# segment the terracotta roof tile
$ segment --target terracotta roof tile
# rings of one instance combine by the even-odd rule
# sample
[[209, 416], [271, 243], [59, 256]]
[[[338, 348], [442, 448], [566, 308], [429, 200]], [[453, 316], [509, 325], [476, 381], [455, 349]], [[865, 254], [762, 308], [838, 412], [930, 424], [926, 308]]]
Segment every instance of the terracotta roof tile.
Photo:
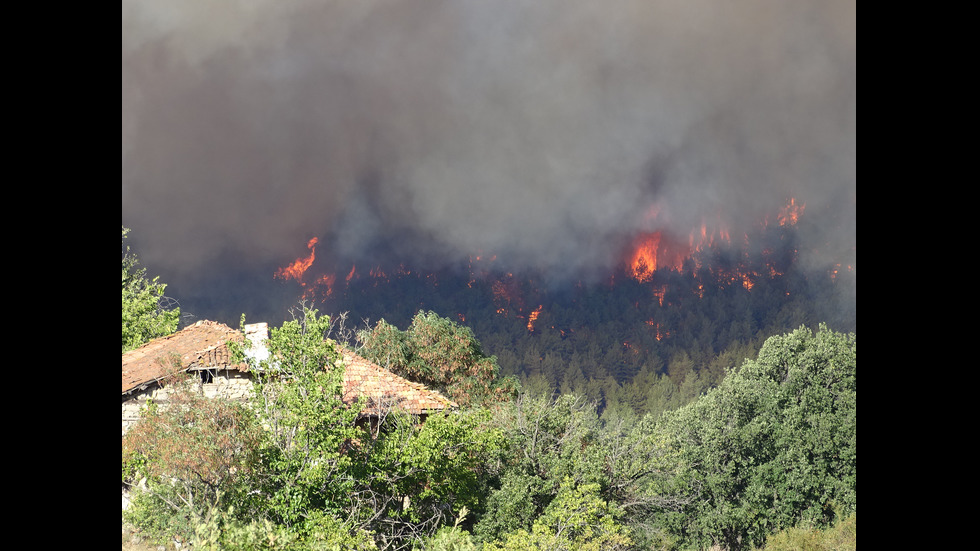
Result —
[[425, 385], [407, 380], [376, 364], [345, 349], [342, 354], [346, 368], [343, 382], [344, 394], [341, 398], [347, 403], [351, 403], [361, 396], [367, 398], [367, 403], [362, 412], [375, 415], [386, 409], [395, 408], [415, 415], [456, 408], [457, 404], [435, 391], [428, 389]]
[[220, 323], [206, 320], [202, 320], [171, 335], [153, 340], [139, 348], [122, 354], [122, 393], [125, 394], [148, 383], [162, 379], [176, 368], [180, 370], [192, 369], [196, 367], [218, 367], [242, 370], [248, 370], [246, 365], [230, 365], [231, 354], [226, 344], [229, 340], [242, 341], [242, 333]]

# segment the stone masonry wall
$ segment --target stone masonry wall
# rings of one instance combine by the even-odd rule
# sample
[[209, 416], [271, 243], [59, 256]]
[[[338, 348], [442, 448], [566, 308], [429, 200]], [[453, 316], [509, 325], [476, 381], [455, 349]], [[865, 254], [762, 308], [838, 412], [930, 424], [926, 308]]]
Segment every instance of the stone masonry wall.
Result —
[[[229, 399], [245, 401], [252, 395], [252, 380], [247, 374], [236, 371], [219, 371], [210, 383], [195, 382], [194, 388], [208, 398], [224, 397]], [[122, 403], [122, 432], [124, 436], [131, 426], [135, 424], [138, 419], [141, 408], [145, 406], [148, 399], [164, 407], [168, 403], [170, 391], [167, 387], [155, 386], [137, 394]]]

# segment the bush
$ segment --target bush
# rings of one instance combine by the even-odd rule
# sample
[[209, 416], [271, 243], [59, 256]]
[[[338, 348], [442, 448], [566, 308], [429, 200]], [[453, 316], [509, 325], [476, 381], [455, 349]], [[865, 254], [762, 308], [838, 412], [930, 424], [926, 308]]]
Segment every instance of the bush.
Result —
[[856, 512], [847, 518], [824, 530], [800, 527], [790, 528], [768, 537], [762, 550], [767, 551], [856, 551]]
[[352, 529], [333, 516], [319, 512], [311, 512], [300, 530], [292, 530], [266, 519], [241, 521], [232, 508], [225, 512], [216, 510], [195, 524], [192, 544], [194, 548], [211, 551], [303, 551], [307, 550], [338, 551], [376, 551], [377, 547], [369, 535]]
[[142, 412], [140, 419], [122, 439], [122, 483], [136, 486], [126, 520], [151, 537], [158, 539], [176, 536], [188, 541], [193, 535], [193, 521], [204, 517], [214, 508], [226, 508], [244, 501], [259, 461], [257, 454], [263, 435], [253, 412], [242, 404], [222, 399], [209, 399], [193, 394], [182, 384], [176, 383], [169, 403], [164, 407], [151, 404]]

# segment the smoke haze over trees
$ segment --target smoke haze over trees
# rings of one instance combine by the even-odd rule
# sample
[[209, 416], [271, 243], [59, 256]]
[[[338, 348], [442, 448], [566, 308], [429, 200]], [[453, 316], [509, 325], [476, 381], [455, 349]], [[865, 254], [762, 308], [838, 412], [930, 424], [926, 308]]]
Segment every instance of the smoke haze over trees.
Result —
[[125, 0], [122, 7], [122, 219], [144, 266], [165, 280], [185, 311], [209, 318], [220, 312], [257, 319], [283, 313], [296, 299], [273, 280], [274, 271], [304, 253], [307, 240], [318, 236], [317, 262], [339, 267], [406, 264], [417, 270], [440, 270], [476, 254], [495, 255], [498, 269], [520, 273], [533, 270], [548, 285], [603, 280], [622, 258], [623, 248], [637, 233], [664, 230], [682, 238], [704, 223], [738, 238], [792, 198], [806, 205], [807, 225], [798, 234], [799, 263], [816, 268], [842, 262], [854, 266], [856, 205], [856, 10], [853, 2], [773, 3], [754, 0], [732, 4], [697, 1], [667, 4], [628, 0], [611, 5], [584, 1], [421, 2], [389, 1], [219, 4], [211, 1], [140, 3]]

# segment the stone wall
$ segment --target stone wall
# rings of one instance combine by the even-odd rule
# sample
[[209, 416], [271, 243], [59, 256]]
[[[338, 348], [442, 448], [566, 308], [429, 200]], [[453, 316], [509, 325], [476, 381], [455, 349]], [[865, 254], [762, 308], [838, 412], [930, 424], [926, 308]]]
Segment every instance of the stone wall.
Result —
[[[224, 370], [216, 373], [210, 383], [204, 383], [199, 380], [193, 383], [194, 390], [208, 398], [215, 398], [220, 397], [244, 401], [252, 396], [252, 381], [248, 374], [232, 370]], [[123, 436], [138, 419], [141, 408], [145, 406], [148, 400], [165, 407], [169, 399], [170, 389], [154, 384], [149, 388], [136, 394], [122, 403], [122, 432]]]

